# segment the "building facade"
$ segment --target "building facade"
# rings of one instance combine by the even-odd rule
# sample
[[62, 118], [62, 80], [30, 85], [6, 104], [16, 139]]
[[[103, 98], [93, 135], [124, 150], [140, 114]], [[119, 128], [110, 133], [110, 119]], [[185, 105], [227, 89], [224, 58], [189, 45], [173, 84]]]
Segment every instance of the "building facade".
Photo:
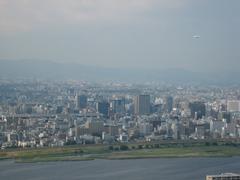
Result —
[[135, 97], [134, 102], [134, 111], [136, 115], [145, 115], [150, 114], [150, 95], [139, 95]]

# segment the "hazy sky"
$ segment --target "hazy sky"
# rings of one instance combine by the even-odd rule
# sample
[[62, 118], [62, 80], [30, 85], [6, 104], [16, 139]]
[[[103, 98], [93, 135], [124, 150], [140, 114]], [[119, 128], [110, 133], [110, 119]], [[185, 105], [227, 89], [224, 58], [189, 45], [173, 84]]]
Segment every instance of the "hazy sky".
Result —
[[[47, 60], [63, 62], [79, 62], [80, 64], [95, 65], [99, 65], [107, 67], [139, 67], [159, 69], [166, 68], [181, 68], [199, 71], [219, 70], [224, 71], [232, 69], [236, 71], [240, 68], [240, 0], [0, 0], [0, 59], [18, 59]], [[196, 35], [201, 38], [192, 37]]]

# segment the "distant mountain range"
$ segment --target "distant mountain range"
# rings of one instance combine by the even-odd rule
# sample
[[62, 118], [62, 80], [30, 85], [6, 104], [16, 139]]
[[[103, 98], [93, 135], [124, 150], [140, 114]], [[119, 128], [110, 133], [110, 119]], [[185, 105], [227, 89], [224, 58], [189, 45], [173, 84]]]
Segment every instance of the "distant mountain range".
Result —
[[12, 79], [21, 78], [43, 79], [64, 80], [73, 79], [77, 80], [100, 81], [114, 81], [131, 82], [135, 82], [139, 83], [149, 81], [165, 82], [174, 83], [186, 83], [227, 84], [240, 84], [239, 76], [240, 72], [224, 73], [221, 72], [217, 73], [203, 73], [193, 72], [181, 69], [150, 70], [148, 69], [139, 69], [109, 68], [90, 66], [83, 65], [75, 63], [59, 63], [47, 61], [14, 60], [0, 60], [0, 77]]

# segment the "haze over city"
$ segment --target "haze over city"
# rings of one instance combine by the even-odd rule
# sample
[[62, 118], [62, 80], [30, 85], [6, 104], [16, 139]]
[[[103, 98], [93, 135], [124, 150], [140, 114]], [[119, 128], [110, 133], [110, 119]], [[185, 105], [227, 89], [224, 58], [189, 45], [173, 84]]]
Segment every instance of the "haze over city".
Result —
[[123, 180], [151, 180], [155, 179], [168, 180], [176, 179], [181, 180], [240, 180], [240, 51], [240, 18], [240, 0], [65, 0], [0, 0], [0, 180], [6, 180], [50, 180], [54, 179], [63, 180]]
[[72, 62], [80, 64], [100, 67], [123, 68], [141, 68], [159, 70], [173, 68], [177, 68], [199, 72], [238, 72], [240, 65], [239, 61], [240, 53], [238, 49], [240, 40], [239, 35], [240, 29], [239, 10], [240, 2], [237, 0], [210, 0], [180, 0], [104, 0], [73, 0], [69, 1], [59, 0], [48, 0], [38, 1], [26, 0], [22, 1], [14, 0], [2, 0], [0, 3], [0, 59], [5, 60], [29, 60], [31, 61]]

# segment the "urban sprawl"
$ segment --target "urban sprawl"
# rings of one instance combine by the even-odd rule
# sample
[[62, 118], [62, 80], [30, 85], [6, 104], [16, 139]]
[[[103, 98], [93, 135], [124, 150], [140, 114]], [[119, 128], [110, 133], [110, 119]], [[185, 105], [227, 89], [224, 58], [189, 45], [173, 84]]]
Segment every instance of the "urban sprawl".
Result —
[[240, 88], [237, 86], [189, 85], [184, 85], [180, 86], [161, 83], [147, 83], [139, 85], [138, 84], [106, 82], [102, 83], [92, 83], [84, 81], [50, 81], [16, 80], [14, 81], [1, 79], [0, 82], [0, 147], [3, 149], [17, 147], [49, 147], [80, 144], [106, 144], [140, 142], [162, 141], [173, 140], [201, 140], [224, 139], [238, 139], [240, 136]]

